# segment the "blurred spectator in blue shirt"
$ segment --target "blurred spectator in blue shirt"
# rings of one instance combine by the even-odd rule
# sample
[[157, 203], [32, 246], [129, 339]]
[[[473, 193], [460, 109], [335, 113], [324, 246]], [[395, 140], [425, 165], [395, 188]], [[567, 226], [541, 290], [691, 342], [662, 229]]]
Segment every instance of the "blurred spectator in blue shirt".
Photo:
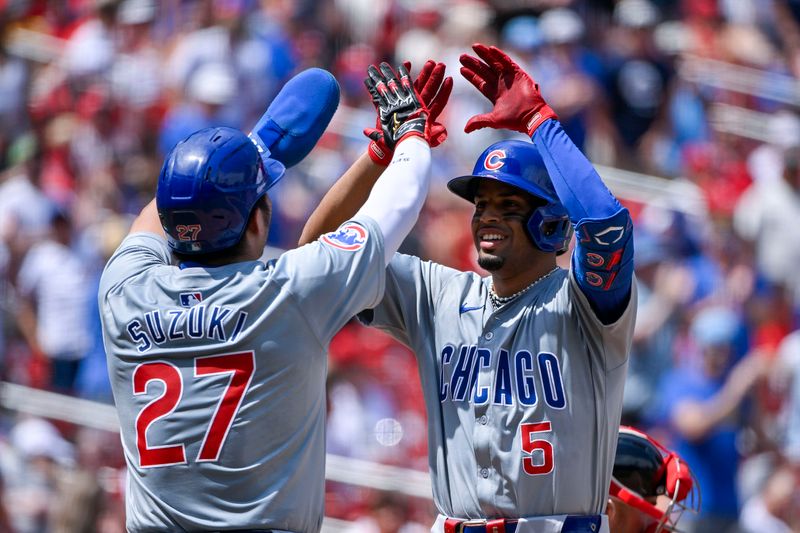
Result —
[[739, 461], [737, 446], [737, 434], [742, 425], [740, 419], [740, 406], [755, 383], [765, 375], [767, 369], [766, 358], [756, 353], [746, 355], [737, 363], [737, 342], [743, 327], [740, 317], [729, 308], [718, 306], [704, 308], [692, 320], [689, 333], [699, 352], [700, 359], [695, 363], [677, 367], [665, 375], [659, 387], [660, 416], [673, 438], [672, 445], [677, 453], [690, 464], [702, 488], [703, 500], [699, 516], [687, 522], [687, 530], [693, 532], [725, 532], [736, 531], [739, 503], [736, 491], [736, 478]]

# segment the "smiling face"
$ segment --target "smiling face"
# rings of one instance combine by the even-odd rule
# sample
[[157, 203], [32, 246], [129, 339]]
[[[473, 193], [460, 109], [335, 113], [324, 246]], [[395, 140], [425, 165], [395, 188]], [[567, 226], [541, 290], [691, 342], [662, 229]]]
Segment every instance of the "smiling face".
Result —
[[475, 194], [475, 212], [472, 219], [472, 230], [474, 242], [478, 253], [478, 262], [481, 267], [490, 272], [503, 272], [512, 276], [531, 268], [534, 256], [545, 253], [536, 248], [527, 233], [526, 224], [533, 210], [544, 203], [521, 189], [494, 180], [480, 179]]

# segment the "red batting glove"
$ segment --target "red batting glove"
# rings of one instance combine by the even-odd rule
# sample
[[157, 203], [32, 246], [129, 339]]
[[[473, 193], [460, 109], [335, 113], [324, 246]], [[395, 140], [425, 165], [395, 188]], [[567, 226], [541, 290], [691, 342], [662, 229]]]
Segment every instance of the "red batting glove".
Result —
[[429, 114], [427, 124], [426, 139], [431, 147], [436, 147], [446, 140], [447, 136], [446, 128], [437, 120], [448, 102], [453, 86], [453, 77], [444, 77], [446, 66], [442, 63], [437, 63], [432, 60], [427, 60], [414, 82], [414, 88], [417, 92], [421, 101], [426, 105]]
[[477, 43], [472, 46], [478, 58], [465, 54], [460, 55], [461, 74], [495, 105], [491, 112], [474, 116], [468, 121], [464, 131], [468, 133], [486, 127], [518, 131], [532, 136], [534, 131], [548, 118], [557, 118], [556, 113], [545, 102], [537, 85], [530, 76], [517, 65], [510, 57], [497, 47], [490, 47]]
[[[436, 147], [446, 140], [447, 136], [446, 128], [437, 120], [446, 105], [453, 88], [453, 82], [452, 77], [444, 77], [445, 65], [429, 59], [423, 66], [413, 84], [419, 98], [428, 108], [428, 116], [426, 132], [426, 139], [431, 147]], [[362, 131], [371, 141], [368, 147], [368, 153], [373, 162], [382, 166], [388, 166], [392, 159], [394, 148], [388, 146], [384, 139], [379, 117], [374, 128], [367, 128]], [[411, 65], [407, 60], [404, 64], [406, 70], [410, 71]]]

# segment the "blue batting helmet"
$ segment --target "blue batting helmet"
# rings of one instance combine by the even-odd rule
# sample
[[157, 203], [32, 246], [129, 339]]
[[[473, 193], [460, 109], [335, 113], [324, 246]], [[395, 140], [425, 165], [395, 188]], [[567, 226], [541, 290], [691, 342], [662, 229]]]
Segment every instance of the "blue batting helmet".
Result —
[[269, 188], [283, 176], [285, 169], [283, 164], [268, 157], [261, 157], [255, 144], [241, 131], [226, 126], [199, 130], [177, 144], [167, 156], [159, 176], [156, 195], [156, 201], [161, 224], [167, 235], [169, 246], [178, 253], [197, 254], [219, 251], [235, 245], [241, 238], [253, 207]]
[[546, 252], [562, 253], [567, 249], [573, 230], [567, 211], [561, 203], [553, 186], [544, 163], [536, 147], [532, 143], [516, 140], [504, 140], [490, 145], [477, 159], [472, 174], [451, 179], [447, 184], [448, 190], [473, 203], [479, 179], [493, 179], [523, 190], [545, 201], [545, 205], [536, 208], [527, 222], [528, 233], [536, 247]]

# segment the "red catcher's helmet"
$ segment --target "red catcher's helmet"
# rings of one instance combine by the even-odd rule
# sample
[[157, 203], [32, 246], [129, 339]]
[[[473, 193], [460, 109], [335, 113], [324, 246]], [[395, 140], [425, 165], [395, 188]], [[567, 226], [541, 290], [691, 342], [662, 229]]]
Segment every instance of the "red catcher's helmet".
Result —
[[[659, 533], [664, 531], [677, 532], [676, 526], [683, 512], [688, 509], [697, 512], [700, 506], [700, 493], [698, 484], [687, 464], [676, 454], [668, 450], [649, 435], [628, 426], [620, 427], [612, 478], [609, 493], [651, 518], [655, 522], [648, 528], [647, 533]], [[670, 500], [666, 509], [662, 510], [648, 500], [662, 495], [667, 496]]]

